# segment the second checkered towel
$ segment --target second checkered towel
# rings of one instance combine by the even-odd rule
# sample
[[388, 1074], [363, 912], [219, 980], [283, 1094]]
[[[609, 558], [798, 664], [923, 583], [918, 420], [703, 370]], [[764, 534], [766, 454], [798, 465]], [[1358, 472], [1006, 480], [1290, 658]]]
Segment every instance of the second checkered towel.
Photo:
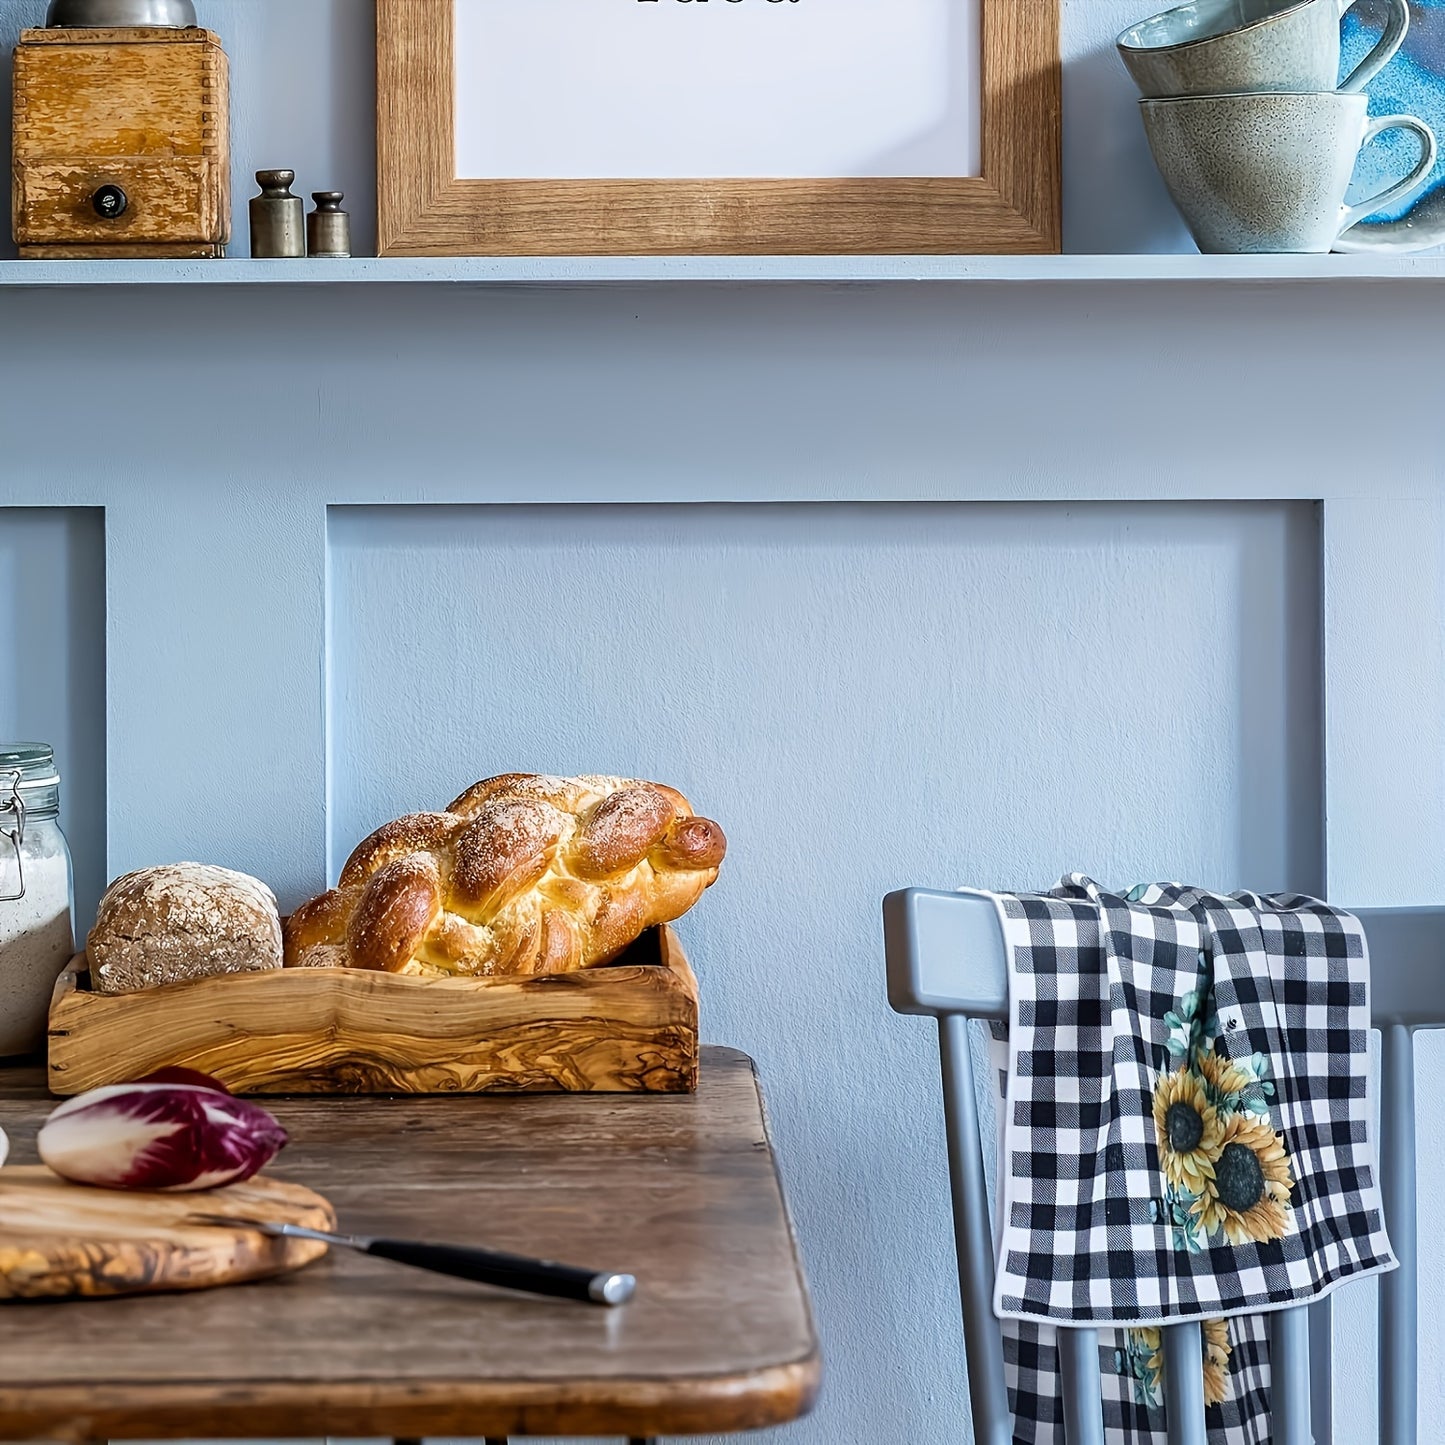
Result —
[[1004, 1321], [1018, 1442], [1062, 1441], [1050, 1323], [1113, 1325], [1101, 1352], [1110, 1441], [1163, 1439], [1161, 1325], [1191, 1319], [1204, 1321], [1207, 1419], [1211, 1441], [1237, 1445], [1269, 1441], [1267, 1333], [1259, 1313], [1318, 1299], [1346, 1280], [1395, 1268], [1383, 1222], [1371, 1136], [1368, 960], [1363, 929], [1352, 916], [1301, 895], [1218, 894], [1174, 884], [1142, 885], [1121, 896], [1073, 874], [1049, 894], [996, 894], [1010, 960], [1010, 1015], [998, 1185], [996, 1311]]

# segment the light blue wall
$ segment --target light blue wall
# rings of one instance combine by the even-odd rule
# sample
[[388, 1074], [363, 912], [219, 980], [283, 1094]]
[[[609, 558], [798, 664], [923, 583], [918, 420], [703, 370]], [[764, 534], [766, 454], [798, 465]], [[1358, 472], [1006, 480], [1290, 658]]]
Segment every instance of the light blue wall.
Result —
[[[899, 883], [1038, 884], [1079, 865], [1113, 882], [1174, 873], [1213, 883], [1320, 887], [1368, 904], [1445, 898], [1445, 682], [1438, 358], [1445, 294], [1416, 283], [1398, 286], [983, 286], [189, 292], [0, 292], [0, 503], [44, 512], [0, 511], [0, 558], [46, 559], [56, 686], [36, 696], [12, 690], [27, 654], [0, 608], [0, 725], [52, 734], [66, 746], [77, 851], [120, 869], [187, 855], [256, 871], [290, 904], [312, 893], [359, 834], [399, 809], [441, 803], [470, 778], [511, 766], [631, 768], [682, 784], [729, 828], [734, 851], [722, 881], [683, 925], [704, 979], [707, 1036], [753, 1049], [762, 1063], [830, 1363], [819, 1415], [777, 1438], [818, 1445], [967, 1439], [931, 1036], [883, 1004], [877, 900]], [[364, 0], [201, 0], [237, 60], [238, 171], [295, 160], [306, 185], [367, 190]], [[1068, 4], [1068, 231], [1076, 249], [1177, 246], [1179, 231], [1142, 156], [1132, 106], [1103, 41], [1140, 7], [1111, 0]], [[1371, 1439], [1364, 1320], [1354, 1318], [1337, 1440]], [[1424, 1438], [1442, 1417], [1445, 1381], [1427, 1364]], [[39, 16], [39, 1], [0, 0], [0, 24]], [[1425, 1314], [1439, 1310], [1442, 1261], [1427, 1260]], [[107, 609], [97, 616], [101, 508]]]
[[105, 689], [105, 541], [103, 512], [98, 508], [8, 508], [0, 512], [0, 738], [51, 743], [64, 770], [61, 823], [73, 847], [77, 915], [91, 915], [106, 884]]
[[[700, 810], [725, 820], [733, 851], [726, 875], [692, 922], [723, 996], [719, 1038], [777, 1030], [766, 1052], [785, 1055], [801, 984], [859, 1026], [835, 1058], [840, 1089], [877, 1023], [877, 901], [898, 878], [1027, 878], [1100, 862], [1106, 836], [1113, 868], [1210, 879], [1246, 875], [1267, 886], [1323, 887], [1317, 521], [1309, 504], [1082, 506], [857, 503], [822, 505], [333, 508], [330, 515], [330, 837], [333, 870], [377, 824], [421, 803], [442, 807], [469, 779], [515, 768], [658, 775], [684, 788]], [[1165, 777], [1181, 804], [1136, 830]], [[1049, 738], [1057, 761], [1044, 768], [1019, 736]], [[1176, 682], [1160, 664], [1173, 652], [1185, 672]]]

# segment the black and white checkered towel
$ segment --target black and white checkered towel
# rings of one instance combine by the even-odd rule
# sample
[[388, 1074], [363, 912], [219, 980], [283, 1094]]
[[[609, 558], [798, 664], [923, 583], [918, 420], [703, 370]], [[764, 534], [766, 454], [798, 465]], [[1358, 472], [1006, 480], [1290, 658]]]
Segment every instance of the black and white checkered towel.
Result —
[[1143, 885], [1120, 897], [1075, 874], [1047, 895], [996, 895], [1010, 957], [1010, 1018], [998, 1188], [996, 1311], [1004, 1321], [1019, 1442], [1053, 1441], [1058, 1410], [1051, 1323], [1114, 1325], [1101, 1350], [1111, 1440], [1150, 1440], [1163, 1423], [1158, 1325], [1189, 1319], [1205, 1321], [1205, 1381], [1212, 1441], [1268, 1442], [1268, 1362], [1263, 1312], [1320, 1298], [1345, 1280], [1394, 1268], [1379, 1199], [1370, 1124], [1369, 981], [1364, 931], [1353, 917], [1302, 895], [1217, 894], [1178, 885]]

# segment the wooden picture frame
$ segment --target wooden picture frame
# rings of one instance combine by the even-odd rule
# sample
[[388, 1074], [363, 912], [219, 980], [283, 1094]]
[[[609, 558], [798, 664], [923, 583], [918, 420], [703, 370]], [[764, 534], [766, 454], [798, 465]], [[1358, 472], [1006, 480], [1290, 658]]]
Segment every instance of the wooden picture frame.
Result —
[[455, 175], [455, 0], [378, 0], [378, 248], [380, 256], [779, 254], [1038, 254], [1060, 250], [1061, 210], [1059, 0], [982, 0], [981, 175], [972, 177], [690, 180], [474, 179]]

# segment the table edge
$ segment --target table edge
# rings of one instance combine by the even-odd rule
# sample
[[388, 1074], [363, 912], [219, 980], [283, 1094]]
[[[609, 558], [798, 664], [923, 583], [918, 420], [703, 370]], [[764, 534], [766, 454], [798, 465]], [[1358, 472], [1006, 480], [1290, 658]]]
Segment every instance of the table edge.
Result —
[[[604, 1381], [398, 1381], [261, 1382], [243, 1387], [227, 1381], [196, 1381], [166, 1386], [99, 1383], [0, 1391], [0, 1440], [184, 1439], [346, 1435], [620, 1435], [728, 1433], [788, 1424], [810, 1412], [821, 1385], [821, 1355], [816, 1345], [800, 1360], [737, 1374], [680, 1380], [630, 1376]], [[675, 1398], [680, 1385], [689, 1392], [686, 1400]]]

